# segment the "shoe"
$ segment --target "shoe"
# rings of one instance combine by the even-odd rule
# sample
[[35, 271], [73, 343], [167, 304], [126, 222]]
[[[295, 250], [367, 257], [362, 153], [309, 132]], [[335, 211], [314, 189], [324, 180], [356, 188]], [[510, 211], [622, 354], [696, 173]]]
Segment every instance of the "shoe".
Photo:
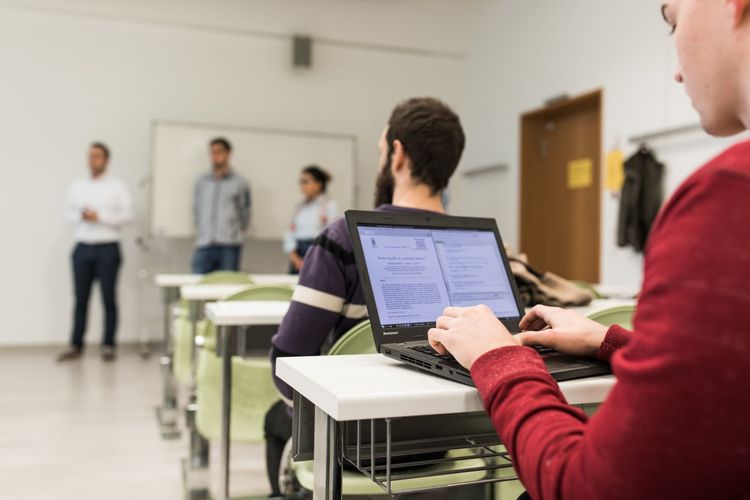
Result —
[[83, 355], [83, 349], [79, 347], [72, 347], [67, 350], [57, 355], [56, 360], [58, 362], [63, 362], [75, 360], [79, 358]]
[[103, 361], [108, 362], [114, 361], [116, 358], [116, 351], [114, 347], [112, 346], [103, 346], [101, 350], [101, 353]]

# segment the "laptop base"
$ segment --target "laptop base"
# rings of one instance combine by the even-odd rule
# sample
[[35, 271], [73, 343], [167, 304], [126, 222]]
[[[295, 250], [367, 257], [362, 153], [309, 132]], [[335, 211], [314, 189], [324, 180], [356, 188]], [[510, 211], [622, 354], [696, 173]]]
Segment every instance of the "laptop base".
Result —
[[[381, 354], [437, 376], [458, 382], [466, 385], [475, 386], [469, 371], [454, 360], [446, 359], [417, 351], [413, 348], [427, 344], [424, 342], [411, 342], [413, 343], [385, 344], [381, 346]], [[576, 358], [554, 352], [541, 355], [553, 379], [559, 382], [601, 375], [612, 374], [609, 364], [593, 360]]]

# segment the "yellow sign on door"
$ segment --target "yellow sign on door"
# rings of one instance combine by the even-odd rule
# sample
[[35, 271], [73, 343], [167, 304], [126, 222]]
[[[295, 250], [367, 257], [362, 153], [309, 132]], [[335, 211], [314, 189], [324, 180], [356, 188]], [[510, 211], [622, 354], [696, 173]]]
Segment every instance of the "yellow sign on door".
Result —
[[609, 152], [607, 156], [606, 190], [615, 192], [621, 190], [624, 180], [624, 155], [622, 151], [618, 149], [616, 149]]
[[593, 185], [593, 161], [589, 158], [571, 160], [567, 166], [567, 184], [569, 189], [579, 189], [588, 188]]

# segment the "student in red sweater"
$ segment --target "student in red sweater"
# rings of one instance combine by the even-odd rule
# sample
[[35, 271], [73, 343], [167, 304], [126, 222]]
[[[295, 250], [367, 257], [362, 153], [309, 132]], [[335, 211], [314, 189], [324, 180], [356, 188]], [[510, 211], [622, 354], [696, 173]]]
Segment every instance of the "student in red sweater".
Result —
[[[523, 333], [512, 337], [486, 307], [447, 309], [429, 336], [435, 349], [451, 352], [472, 374], [495, 427], [513, 457], [520, 478], [532, 499], [616, 500], [657, 499], [750, 499], [750, 141], [733, 147], [693, 174], [677, 191], [659, 215], [646, 250], [643, 286], [632, 333], [617, 326], [607, 329], [570, 311], [536, 306], [522, 321]], [[750, 0], [666, 0], [662, 13], [674, 32], [680, 67], [675, 79], [684, 84], [707, 132], [726, 137], [750, 128]], [[610, 360], [618, 382], [594, 417], [587, 419], [582, 412], [568, 405], [537, 353], [526, 345], [550, 346], [564, 352]]]

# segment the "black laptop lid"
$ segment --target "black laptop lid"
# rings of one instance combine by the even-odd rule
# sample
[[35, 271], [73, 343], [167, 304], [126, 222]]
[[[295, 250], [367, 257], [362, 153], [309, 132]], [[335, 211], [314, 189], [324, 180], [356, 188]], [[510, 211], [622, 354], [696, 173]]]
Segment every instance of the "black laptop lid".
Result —
[[428, 330], [435, 326], [435, 321], [446, 306], [471, 306], [482, 304], [489, 306], [510, 331], [517, 332], [523, 309], [495, 221], [491, 219], [452, 217], [432, 214], [347, 211], [346, 216], [376, 345], [379, 351], [381, 344], [426, 340]]

